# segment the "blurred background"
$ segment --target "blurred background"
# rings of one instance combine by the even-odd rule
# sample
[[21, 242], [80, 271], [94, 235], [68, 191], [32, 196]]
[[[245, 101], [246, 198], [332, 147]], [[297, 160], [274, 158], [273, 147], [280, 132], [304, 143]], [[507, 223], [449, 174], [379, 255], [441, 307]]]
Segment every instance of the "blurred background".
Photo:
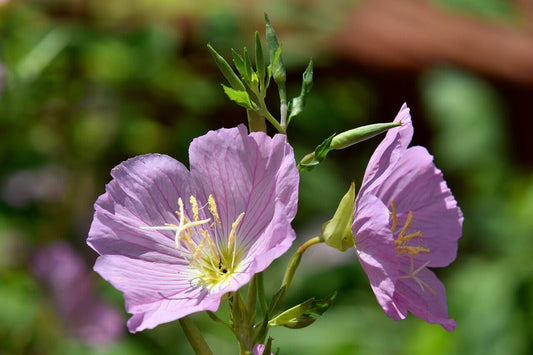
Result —
[[[389, 319], [380, 309], [352, 250], [342, 254], [317, 246], [305, 256], [287, 300], [288, 305], [339, 290], [339, 297], [330, 311], [310, 327], [300, 330], [274, 329], [271, 333], [284, 354], [533, 354], [533, 90], [533, 3], [529, 0], [222, 0], [50, 0], [18, 1], [0, 0], [0, 354], [193, 354], [176, 321], [133, 335], [127, 333], [122, 295], [90, 270], [97, 255], [85, 243], [96, 199], [110, 179], [109, 171], [126, 158], [149, 152], [166, 153], [186, 163], [190, 140], [212, 129], [245, 123], [245, 111], [226, 99], [219, 84], [224, 81], [205, 46], [208, 42], [228, 58], [232, 49], [252, 48], [254, 30], [264, 31], [263, 13], [267, 11], [283, 45], [290, 97], [299, 94], [301, 74], [311, 56], [315, 64], [315, 82], [304, 113], [293, 122], [288, 133], [299, 160], [327, 136], [363, 124], [391, 121], [405, 100], [411, 108], [415, 130], [414, 143], [428, 146], [465, 214], [465, 225], [457, 260], [448, 268], [436, 271], [446, 285], [450, 314], [459, 324], [451, 334], [412, 316], [400, 323]], [[353, 179], [358, 186], [368, 159], [380, 137], [346, 150], [331, 153], [323, 165], [301, 175], [300, 208], [294, 225], [303, 240], [318, 233]], [[230, 331], [211, 322], [204, 314], [193, 317], [218, 355], [237, 353]], [[280, 258], [265, 275], [269, 295], [278, 287], [287, 258]], [[270, 111], [278, 114], [275, 90], [271, 93]]]

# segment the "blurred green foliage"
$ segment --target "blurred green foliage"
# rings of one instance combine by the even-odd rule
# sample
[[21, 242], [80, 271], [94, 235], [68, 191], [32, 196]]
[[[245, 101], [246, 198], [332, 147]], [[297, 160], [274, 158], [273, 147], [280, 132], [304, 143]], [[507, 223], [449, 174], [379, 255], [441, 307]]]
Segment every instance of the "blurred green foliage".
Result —
[[[338, 8], [319, 1], [313, 11], [296, 2], [260, 2], [253, 21], [235, 1], [133, 1], [126, 6], [122, 1], [40, 1], [0, 4], [0, 60], [5, 69], [0, 110], [0, 354], [192, 354], [176, 322], [126, 337], [107, 347], [94, 349], [71, 337], [55, 310], [50, 294], [32, 277], [30, 265], [33, 252], [54, 240], [67, 240], [91, 265], [96, 256], [85, 244], [95, 199], [103, 192], [113, 166], [134, 155], [152, 152], [167, 153], [186, 163], [189, 141], [209, 130], [246, 122], [245, 112], [225, 99], [219, 83], [223, 80], [204, 45], [211, 41], [223, 54], [253, 42], [252, 24], [261, 23], [262, 11], [268, 11], [275, 26], [281, 24], [279, 33], [289, 73], [289, 97], [298, 94], [300, 76], [310, 55], [315, 61], [315, 83], [303, 113], [293, 121], [289, 133], [299, 159], [328, 136], [359, 125], [376, 122], [384, 100], [373, 77], [337, 65], [315, 41], [334, 25], [347, 1], [337, 0]], [[515, 167], [508, 121], [521, 119], [508, 116], [508, 104], [487, 80], [456, 68], [442, 67], [423, 72], [416, 89], [419, 111], [412, 110], [416, 141], [428, 145], [465, 214], [465, 227], [457, 262], [438, 272], [447, 286], [450, 312], [460, 325], [453, 334], [411, 316], [403, 322], [394, 322], [381, 311], [351, 250], [322, 260], [319, 252], [300, 268], [286, 302], [293, 305], [313, 296], [323, 298], [336, 288], [340, 295], [330, 311], [310, 327], [301, 330], [273, 329], [272, 334], [282, 354], [524, 354], [533, 353], [533, 167]], [[321, 223], [328, 220], [352, 180], [359, 185], [367, 160], [380, 138], [342, 152], [332, 152], [321, 166], [301, 176], [299, 213], [294, 224], [303, 237], [318, 234]], [[514, 22], [514, 8], [505, 1], [442, 1], [438, 2], [491, 17], [502, 15]], [[217, 353], [231, 354], [237, 349], [228, 330], [213, 323], [203, 314], [194, 317]], [[107, 300], [123, 310], [122, 295], [94, 274], [94, 282]], [[287, 261], [284, 256], [266, 274], [267, 294], [273, 294]], [[305, 29], [283, 34], [287, 25]], [[386, 112], [399, 110], [400, 101]], [[271, 105], [275, 113], [275, 93]]]

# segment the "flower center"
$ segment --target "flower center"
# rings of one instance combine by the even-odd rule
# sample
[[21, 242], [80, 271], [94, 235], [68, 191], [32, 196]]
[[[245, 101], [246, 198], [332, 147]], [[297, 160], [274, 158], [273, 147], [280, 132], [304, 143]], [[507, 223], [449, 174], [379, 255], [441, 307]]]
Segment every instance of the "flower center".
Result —
[[[223, 287], [231, 280], [234, 274], [240, 272], [242, 267], [241, 262], [245, 251], [237, 242], [237, 229], [244, 216], [243, 211], [232, 224], [230, 234], [223, 232], [216, 202], [213, 195], [209, 195], [207, 203], [203, 206], [199, 206], [196, 197], [190, 196], [190, 212], [187, 216], [182, 198], [178, 199], [179, 211], [175, 211], [180, 221], [178, 225], [166, 223], [162, 226], [140, 226], [141, 229], [161, 231], [165, 230], [174, 231], [175, 249], [182, 249], [180, 256], [187, 260], [191, 274], [191, 287], [205, 287], [211, 289]], [[200, 214], [208, 218], [200, 219]], [[206, 206], [209, 212], [205, 211]]]

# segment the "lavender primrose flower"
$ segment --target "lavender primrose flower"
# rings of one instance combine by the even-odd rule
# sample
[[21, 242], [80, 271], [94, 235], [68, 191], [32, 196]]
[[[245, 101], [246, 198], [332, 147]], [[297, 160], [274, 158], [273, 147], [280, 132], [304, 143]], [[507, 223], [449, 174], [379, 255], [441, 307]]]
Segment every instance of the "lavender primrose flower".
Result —
[[66, 242], [57, 242], [39, 250], [34, 256], [32, 262], [32, 269], [37, 278], [47, 285], [55, 302], [58, 313], [72, 335], [89, 345], [96, 347], [108, 344], [119, 339], [124, 333], [122, 316], [115, 308], [99, 300], [93, 288], [88, 269], [79, 255]]
[[463, 215], [444, 179], [440, 170], [434, 165], [432, 156], [421, 146], [407, 147], [412, 138], [413, 129], [408, 108], [404, 103], [394, 122], [401, 121], [402, 126], [389, 131], [372, 156], [366, 169], [361, 188], [355, 202], [352, 230], [355, 237], [355, 245], [358, 257], [379, 303], [387, 315], [396, 320], [404, 319], [409, 311], [426, 322], [439, 324], [450, 332], [457, 326], [455, 320], [449, 319], [444, 286], [428, 267], [445, 267], [456, 258], [458, 240], [462, 234]]
[[[257, 344], [253, 347], [252, 354], [254, 355], [267, 355], [265, 354], [264, 354], [265, 348], [266, 346], [263, 344]], [[270, 355], [273, 355], [273, 353], [270, 353]]]
[[94, 270], [124, 294], [126, 310], [134, 315], [127, 321], [130, 332], [144, 330], [203, 310], [216, 311], [224, 294], [237, 290], [248, 282], [254, 274], [265, 270], [271, 262], [289, 249], [295, 237], [295, 233], [290, 224], [296, 213], [299, 178], [292, 149], [284, 135], [276, 135], [272, 138], [261, 132], [248, 133], [244, 124], [235, 128], [213, 131], [193, 140], [189, 149], [190, 171], [181, 163], [166, 155], [152, 154], [135, 157], [120, 164], [111, 171], [113, 179], [106, 187], [106, 192], [96, 200], [94, 219], [89, 232], [88, 244], [99, 253]]

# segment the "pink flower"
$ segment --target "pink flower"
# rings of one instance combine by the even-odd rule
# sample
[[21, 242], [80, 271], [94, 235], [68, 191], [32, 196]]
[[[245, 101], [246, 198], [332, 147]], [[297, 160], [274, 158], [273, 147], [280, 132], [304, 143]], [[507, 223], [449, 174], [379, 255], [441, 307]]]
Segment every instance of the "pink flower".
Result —
[[355, 245], [359, 259], [379, 303], [387, 315], [396, 320], [404, 319], [409, 311], [426, 322], [440, 324], [449, 332], [456, 327], [456, 322], [448, 317], [445, 288], [429, 267], [446, 267], [456, 258], [458, 240], [461, 236], [463, 216], [439, 169], [433, 164], [433, 158], [425, 148], [418, 146], [407, 148], [412, 138], [413, 129], [408, 108], [404, 103], [394, 122], [401, 121], [402, 126], [389, 131], [372, 156], [366, 169], [361, 188], [356, 199], [352, 229], [355, 237]]
[[195, 312], [207, 310], [216, 311], [224, 294], [235, 291], [248, 282], [254, 274], [265, 270], [272, 261], [287, 251], [296, 235], [290, 224], [296, 213], [299, 178], [292, 149], [282, 134], [271, 138], [260, 132], [248, 134], [244, 125], [235, 128], [212, 131], [192, 142], [189, 151], [191, 170], [169, 156], [154, 154], [135, 157], [120, 164], [111, 171], [113, 179], [106, 187], [106, 192], [96, 200], [94, 219], [89, 232], [88, 244], [101, 255], [97, 260], [94, 269], [124, 294], [127, 312], [134, 314], [128, 321], [129, 331], [135, 332], [175, 320]]
[[[264, 354], [265, 348], [266, 346], [263, 344], [256, 344], [253, 348], [252, 354], [255, 355], [267, 355], [269, 354]], [[270, 353], [270, 355], [273, 355], [273, 353]]]

